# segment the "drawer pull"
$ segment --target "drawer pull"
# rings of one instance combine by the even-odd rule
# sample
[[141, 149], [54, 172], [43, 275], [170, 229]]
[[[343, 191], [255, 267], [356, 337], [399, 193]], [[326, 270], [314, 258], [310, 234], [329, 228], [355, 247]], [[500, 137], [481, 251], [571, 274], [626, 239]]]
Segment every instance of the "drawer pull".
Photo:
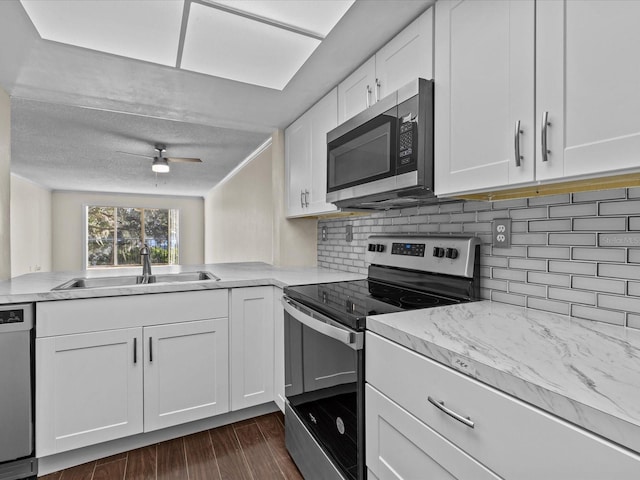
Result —
[[462, 423], [470, 428], [474, 428], [475, 424], [469, 417], [464, 417], [461, 415], [446, 407], [445, 406], [444, 402], [440, 402], [434, 399], [430, 396], [428, 396], [428, 401], [441, 411]]

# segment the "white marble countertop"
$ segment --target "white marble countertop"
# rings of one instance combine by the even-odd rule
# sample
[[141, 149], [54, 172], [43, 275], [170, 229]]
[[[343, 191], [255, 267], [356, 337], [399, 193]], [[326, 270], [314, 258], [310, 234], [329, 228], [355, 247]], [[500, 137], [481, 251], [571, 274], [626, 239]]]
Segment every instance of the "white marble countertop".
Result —
[[[631, 329], [488, 301], [368, 317], [366, 329], [473, 377], [487, 384], [636, 451], [640, 453], [640, 331]], [[455, 360], [465, 360], [471, 366], [464, 370]]]
[[101, 277], [133, 275], [140, 275], [141, 267], [131, 268], [105, 269], [71, 272], [31, 273], [0, 282], [0, 304], [45, 301], [69, 299], [132, 295], [183, 291], [270, 285], [281, 287], [291, 285], [361, 279], [364, 275], [313, 267], [278, 267], [260, 262], [244, 262], [242, 263], [229, 263], [163, 267], [153, 267], [153, 273], [176, 273], [200, 271], [208, 271], [219, 277], [221, 281], [197, 281], [174, 283], [159, 283], [140, 285], [63, 290], [52, 291], [52, 289], [72, 279], [80, 277]]

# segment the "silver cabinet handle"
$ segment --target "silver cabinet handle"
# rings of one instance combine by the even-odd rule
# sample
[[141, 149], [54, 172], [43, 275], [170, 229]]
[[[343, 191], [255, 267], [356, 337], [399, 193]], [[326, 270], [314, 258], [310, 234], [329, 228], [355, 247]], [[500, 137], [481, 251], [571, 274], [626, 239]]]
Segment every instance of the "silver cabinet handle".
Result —
[[153, 342], [152, 337], [149, 337], [149, 360], [151, 364], [153, 361]]
[[376, 104], [380, 99], [380, 90], [381, 84], [378, 78], [375, 79], [376, 87], [375, 94], [375, 98]]
[[363, 332], [356, 332], [337, 326], [330, 324], [330, 320], [326, 321], [324, 316], [317, 314], [313, 314], [317, 316], [311, 316], [297, 308], [291, 299], [284, 297], [280, 300], [286, 313], [302, 324], [313, 330], [336, 340], [346, 345], [355, 350], [362, 350], [363, 342]]
[[520, 154], [520, 135], [523, 133], [520, 127], [521, 122], [518, 119], [515, 124], [514, 143], [515, 159], [515, 163], [516, 167], [521, 167], [521, 160], [524, 158]]
[[134, 337], [133, 348], [133, 353], [134, 357], [133, 362], [135, 365], [137, 362], [137, 337]]
[[441, 411], [458, 421], [471, 428], [474, 428], [475, 424], [469, 417], [464, 417], [461, 415], [446, 407], [445, 406], [444, 402], [440, 402], [434, 399], [430, 396], [428, 396], [428, 401]]
[[366, 85], [366, 106], [368, 109], [371, 105], [370, 100], [371, 93], [372, 93], [370, 85]]
[[304, 203], [304, 192], [305, 191], [301, 190], [300, 197], [301, 208], [304, 208], [305, 204]]
[[547, 149], [547, 132], [548, 126], [551, 126], [551, 124], [548, 120], [548, 111], [544, 111], [542, 116], [541, 135], [541, 141], [542, 159], [543, 163], [548, 161], [548, 156], [551, 152]]
[[307, 207], [309, 207], [309, 190], [305, 189], [304, 193], [305, 205]]

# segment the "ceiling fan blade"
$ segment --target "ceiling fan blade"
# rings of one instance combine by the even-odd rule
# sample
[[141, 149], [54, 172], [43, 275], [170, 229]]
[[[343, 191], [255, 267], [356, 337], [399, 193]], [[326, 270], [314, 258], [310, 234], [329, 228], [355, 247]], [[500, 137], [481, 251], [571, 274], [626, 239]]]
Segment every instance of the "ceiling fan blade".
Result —
[[178, 162], [187, 163], [201, 163], [202, 161], [201, 159], [197, 158], [193, 158], [173, 157], [164, 157], [167, 161], [173, 162], [180, 163]]
[[134, 153], [119, 151], [115, 152], [118, 153], [126, 155], [140, 157], [149, 159], [153, 159], [155, 157], [151, 156], [138, 154]]

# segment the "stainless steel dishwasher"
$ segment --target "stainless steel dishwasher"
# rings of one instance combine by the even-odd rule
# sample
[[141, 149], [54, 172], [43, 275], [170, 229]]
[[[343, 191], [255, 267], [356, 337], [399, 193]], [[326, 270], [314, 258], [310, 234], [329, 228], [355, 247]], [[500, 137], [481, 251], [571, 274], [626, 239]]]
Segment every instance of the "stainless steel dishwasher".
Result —
[[35, 479], [37, 472], [37, 462], [34, 455], [34, 310], [33, 304], [13, 304], [0, 306], [0, 480]]

